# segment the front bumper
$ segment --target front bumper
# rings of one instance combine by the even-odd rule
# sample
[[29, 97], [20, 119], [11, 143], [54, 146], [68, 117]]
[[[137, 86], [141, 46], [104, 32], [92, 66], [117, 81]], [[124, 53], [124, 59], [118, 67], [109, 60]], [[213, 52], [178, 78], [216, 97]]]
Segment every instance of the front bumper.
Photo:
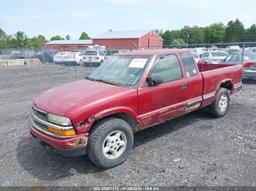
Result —
[[31, 135], [41, 141], [43, 144], [44, 145], [48, 146], [56, 151], [56, 152], [66, 156], [78, 156], [85, 155], [86, 153], [86, 148], [88, 140], [88, 133], [84, 134], [80, 134], [75, 136], [75, 137], [63, 139], [64, 138], [57, 138], [47, 135], [36, 128], [35, 129], [33, 122], [33, 120], [30, 116], [28, 123]]

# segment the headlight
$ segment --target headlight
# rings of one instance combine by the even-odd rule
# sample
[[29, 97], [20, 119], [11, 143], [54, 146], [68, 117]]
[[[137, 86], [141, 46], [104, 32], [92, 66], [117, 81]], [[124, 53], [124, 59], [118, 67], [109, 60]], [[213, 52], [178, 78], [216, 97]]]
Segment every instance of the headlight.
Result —
[[59, 116], [52, 114], [48, 114], [48, 121], [55, 124], [62, 126], [70, 126], [72, 125], [69, 119], [65, 117]]

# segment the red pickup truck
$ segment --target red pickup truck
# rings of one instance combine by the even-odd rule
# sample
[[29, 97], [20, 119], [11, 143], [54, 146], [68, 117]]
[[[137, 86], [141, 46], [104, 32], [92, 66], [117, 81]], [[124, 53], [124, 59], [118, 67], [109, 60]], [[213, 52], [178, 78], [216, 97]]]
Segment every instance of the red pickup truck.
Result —
[[87, 154], [90, 160], [98, 166], [104, 168], [110, 168], [120, 164], [127, 159], [129, 151], [132, 149], [134, 141], [134, 133], [144, 129], [170, 120], [201, 108], [207, 107], [211, 115], [215, 117], [223, 117], [230, 107], [230, 95], [235, 93], [242, 88], [242, 79], [243, 69], [242, 65], [210, 64], [196, 64], [191, 54], [187, 51], [163, 49], [164, 50], [152, 50], [134, 51], [118, 54], [109, 58], [87, 78], [46, 91], [33, 100], [32, 111], [29, 120], [30, 133], [44, 144], [65, 155], [75, 156]]

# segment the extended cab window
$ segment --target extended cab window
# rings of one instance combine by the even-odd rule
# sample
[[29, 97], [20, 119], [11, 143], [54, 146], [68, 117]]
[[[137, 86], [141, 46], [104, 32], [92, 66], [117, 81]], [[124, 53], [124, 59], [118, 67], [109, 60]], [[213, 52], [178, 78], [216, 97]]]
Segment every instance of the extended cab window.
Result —
[[158, 76], [165, 82], [181, 79], [182, 77], [182, 73], [180, 65], [176, 55], [172, 54], [170, 55], [160, 56], [151, 73], [151, 76]]
[[192, 55], [193, 54], [188, 53], [185, 53], [181, 54], [181, 59], [183, 63], [185, 69], [186, 77], [190, 77], [194, 76], [198, 74], [198, 69], [194, 59]]

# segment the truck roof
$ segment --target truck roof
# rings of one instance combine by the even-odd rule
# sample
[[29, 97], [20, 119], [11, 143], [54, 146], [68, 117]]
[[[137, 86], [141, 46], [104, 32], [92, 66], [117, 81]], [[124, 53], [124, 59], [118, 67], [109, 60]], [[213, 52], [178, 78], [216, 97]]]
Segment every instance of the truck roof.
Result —
[[147, 49], [145, 50], [137, 50], [128, 52], [124, 52], [116, 54], [116, 55], [123, 56], [146, 56], [161, 55], [175, 53], [187, 52], [187, 50], [173, 49]]

